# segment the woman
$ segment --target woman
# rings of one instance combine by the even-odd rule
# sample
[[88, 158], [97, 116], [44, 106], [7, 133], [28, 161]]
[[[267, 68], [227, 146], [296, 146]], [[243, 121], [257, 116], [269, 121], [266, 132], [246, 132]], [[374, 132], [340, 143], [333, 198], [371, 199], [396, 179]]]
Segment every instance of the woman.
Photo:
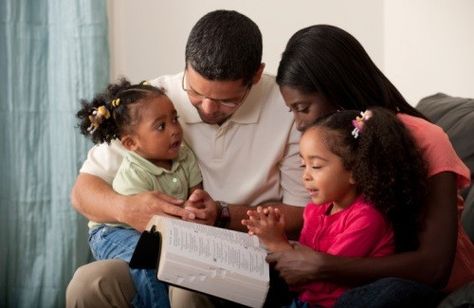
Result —
[[[335, 305], [357, 307], [422, 305], [427, 306], [435, 305], [439, 298], [437, 290], [449, 283], [446, 289], [451, 290], [474, 278], [474, 269], [466, 264], [474, 257], [474, 248], [461, 228], [458, 233], [457, 208], [457, 191], [469, 183], [469, 171], [457, 156], [443, 131], [431, 123], [405, 100], [399, 92], [375, 65], [359, 42], [344, 30], [328, 25], [317, 25], [300, 30], [291, 37], [282, 56], [277, 76], [277, 82], [287, 105], [293, 113], [298, 129], [302, 130], [320, 116], [342, 109], [364, 110], [376, 106], [384, 107], [397, 114], [413, 136], [428, 163], [428, 185], [427, 211], [423, 217], [424, 229], [417, 235], [420, 245], [415, 250], [381, 258], [343, 258], [315, 252], [303, 246], [298, 246], [293, 250], [271, 254], [267, 260], [275, 264], [276, 268], [289, 285], [298, 285], [311, 281], [324, 280], [360, 285], [372, 281], [376, 282], [347, 291]], [[456, 245], [456, 238], [464, 245]], [[456, 251], [456, 246], [465, 249]]]

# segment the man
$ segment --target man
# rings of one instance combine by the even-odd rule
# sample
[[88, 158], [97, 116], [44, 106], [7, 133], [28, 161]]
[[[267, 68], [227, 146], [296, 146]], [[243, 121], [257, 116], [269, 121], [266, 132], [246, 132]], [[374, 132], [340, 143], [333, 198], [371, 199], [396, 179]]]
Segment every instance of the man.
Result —
[[[157, 214], [171, 215], [198, 222], [237, 230], [246, 231], [241, 222], [249, 208], [261, 204], [270, 204], [283, 212], [288, 222], [288, 234], [297, 235], [302, 223], [302, 210], [308, 199], [300, 178], [298, 147], [299, 134], [294, 127], [292, 115], [287, 111], [273, 77], [263, 74], [261, 34], [256, 24], [244, 15], [234, 11], [217, 10], [209, 13], [202, 17], [192, 29], [186, 47], [186, 67], [183, 73], [172, 76], [164, 76], [152, 81], [153, 85], [163, 87], [177, 109], [184, 132], [185, 141], [195, 152], [203, 177], [204, 190], [197, 190], [184, 202], [158, 192], [148, 192], [130, 196], [120, 196], [112, 190], [110, 184], [122, 160], [123, 148], [117, 143], [98, 146], [91, 149], [72, 190], [72, 201], [75, 208], [89, 219], [98, 222], [122, 222], [142, 232], [152, 215]], [[128, 268], [126, 262], [105, 260], [94, 262], [78, 269], [67, 290], [67, 306], [126, 306], [132, 302], [138, 306], [133, 285], [127, 272]], [[187, 305], [186, 292], [174, 291], [172, 301], [174, 306]]]

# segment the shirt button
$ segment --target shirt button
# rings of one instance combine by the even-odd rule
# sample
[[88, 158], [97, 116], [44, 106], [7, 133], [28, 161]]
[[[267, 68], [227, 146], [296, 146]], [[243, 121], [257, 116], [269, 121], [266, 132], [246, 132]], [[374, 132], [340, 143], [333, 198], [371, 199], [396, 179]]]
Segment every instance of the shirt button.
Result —
[[178, 181], [177, 178], [173, 178], [172, 180], [174, 184], [175, 183]]

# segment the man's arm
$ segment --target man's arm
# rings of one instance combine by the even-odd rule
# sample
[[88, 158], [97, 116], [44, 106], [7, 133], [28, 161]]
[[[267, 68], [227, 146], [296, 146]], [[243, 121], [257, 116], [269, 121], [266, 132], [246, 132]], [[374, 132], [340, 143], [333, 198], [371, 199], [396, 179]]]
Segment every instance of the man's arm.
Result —
[[417, 281], [437, 287], [442, 287], [447, 283], [453, 262], [456, 248], [457, 226], [456, 199], [457, 201], [456, 175], [449, 172], [444, 172], [430, 177], [427, 205], [424, 228], [420, 235], [420, 246], [416, 251], [401, 253], [390, 256], [378, 258], [348, 258], [326, 255], [301, 246], [291, 251], [273, 253], [266, 259], [270, 262], [274, 263], [282, 276], [290, 285], [296, 285], [315, 280], [328, 280], [339, 282], [359, 284], [385, 277], [399, 277]]
[[146, 192], [128, 196], [124, 196], [115, 192], [109, 184], [99, 177], [85, 173], [80, 173], [73, 187], [71, 195], [71, 201], [75, 209], [90, 220], [101, 223], [124, 223], [134, 228], [139, 231], [143, 231], [152, 215], [159, 214], [177, 216], [191, 219], [195, 216], [181, 207], [183, 200], [179, 200], [158, 192]]

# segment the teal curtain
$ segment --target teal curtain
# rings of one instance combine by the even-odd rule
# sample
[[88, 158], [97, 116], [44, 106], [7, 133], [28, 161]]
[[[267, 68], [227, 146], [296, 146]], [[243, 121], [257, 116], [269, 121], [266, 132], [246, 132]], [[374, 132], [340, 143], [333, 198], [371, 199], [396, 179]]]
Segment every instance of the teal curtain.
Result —
[[75, 269], [88, 260], [87, 230], [85, 220], [72, 209], [69, 196], [71, 188], [90, 145], [77, 131], [75, 116], [81, 98], [90, 98], [96, 91], [105, 87], [109, 76], [106, 2], [98, 0], [0, 0], [0, 7], [0, 224], [0, 307], [65, 307], [65, 289]]

